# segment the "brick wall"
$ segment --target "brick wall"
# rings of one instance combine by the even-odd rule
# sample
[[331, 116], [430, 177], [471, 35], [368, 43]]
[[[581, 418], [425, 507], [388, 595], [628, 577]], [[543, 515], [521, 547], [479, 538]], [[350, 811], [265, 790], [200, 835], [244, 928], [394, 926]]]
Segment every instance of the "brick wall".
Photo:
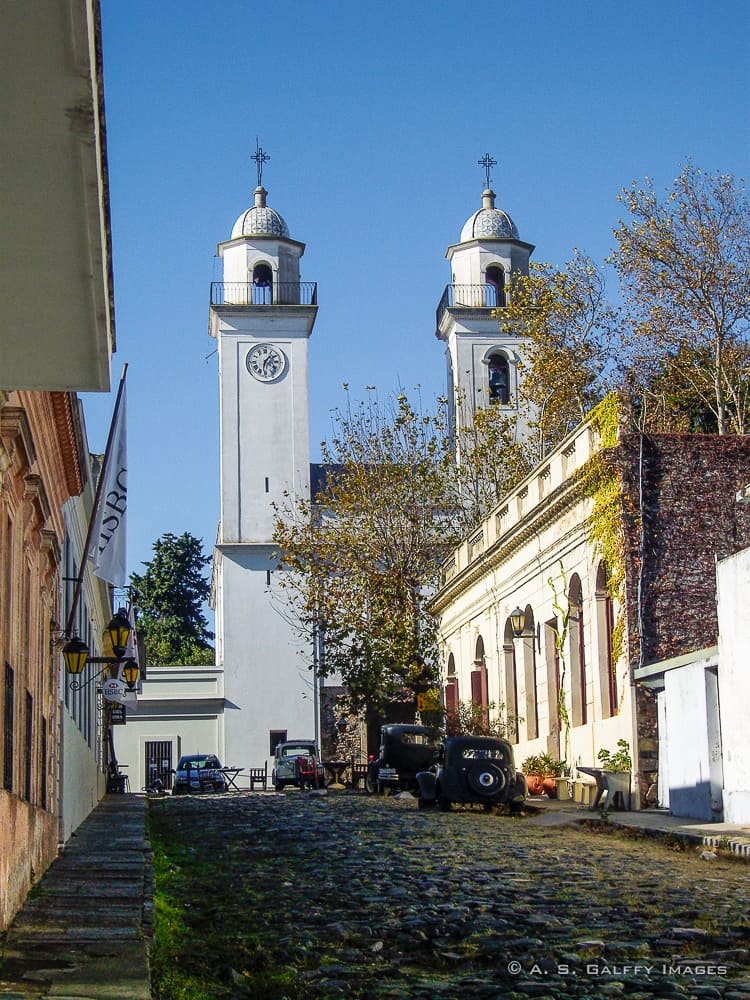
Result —
[[[701, 435], [624, 435], [612, 457], [622, 472], [624, 488], [623, 522], [625, 533], [627, 615], [631, 667], [651, 663], [715, 644], [718, 638], [715, 562], [750, 545], [750, 505], [736, 503], [735, 494], [750, 481], [750, 437]], [[642, 566], [640, 620], [638, 598], [641, 562]], [[641, 538], [641, 496], [643, 533]]]

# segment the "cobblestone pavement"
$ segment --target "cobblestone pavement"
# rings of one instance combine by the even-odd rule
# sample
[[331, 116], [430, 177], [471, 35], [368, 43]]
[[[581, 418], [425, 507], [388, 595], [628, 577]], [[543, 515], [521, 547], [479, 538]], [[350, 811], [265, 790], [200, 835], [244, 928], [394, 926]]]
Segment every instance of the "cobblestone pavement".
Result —
[[[289, 997], [521, 998], [526, 997], [676, 997], [750, 999], [750, 872], [746, 863], [730, 859], [702, 860], [695, 848], [674, 850], [661, 843], [563, 826], [547, 826], [532, 817], [512, 817], [458, 809], [448, 813], [417, 810], [414, 798], [381, 798], [347, 794], [314, 796], [290, 790], [285, 793], [172, 799], [152, 803], [175, 832], [195, 839], [201, 858], [211, 851], [216, 860], [215, 900], [221, 899], [223, 926], [230, 928], [227, 946], [234, 958], [227, 974], [235, 997], [260, 996], [251, 983], [263, 964], [294, 966], [297, 985]], [[200, 921], [211, 920], [211, 911], [200, 906]], [[242, 944], [252, 938], [254, 953]]]

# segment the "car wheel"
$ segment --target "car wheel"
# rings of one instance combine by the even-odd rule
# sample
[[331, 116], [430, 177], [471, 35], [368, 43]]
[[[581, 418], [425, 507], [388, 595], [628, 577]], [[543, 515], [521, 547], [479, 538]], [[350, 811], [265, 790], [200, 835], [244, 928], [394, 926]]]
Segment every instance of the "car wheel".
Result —
[[418, 799], [418, 809], [422, 810], [427, 809], [433, 808], [435, 804], [434, 800], [428, 800], [419, 794]]
[[376, 793], [378, 791], [377, 770], [368, 767], [365, 778], [365, 789], [367, 793], [371, 795]]
[[280, 781], [275, 781], [274, 786], [276, 792], [280, 792], [282, 791], [284, 787], [284, 783]]
[[503, 772], [494, 764], [485, 762], [479, 762], [469, 771], [467, 778], [469, 786], [473, 792], [483, 797], [496, 796], [506, 786], [506, 778]]

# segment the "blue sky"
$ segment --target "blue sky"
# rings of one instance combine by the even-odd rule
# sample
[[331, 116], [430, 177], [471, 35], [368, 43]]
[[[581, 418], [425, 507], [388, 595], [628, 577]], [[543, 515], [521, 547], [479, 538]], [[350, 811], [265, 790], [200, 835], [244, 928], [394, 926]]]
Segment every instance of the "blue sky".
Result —
[[[292, 237], [306, 243], [301, 277], [318, 282], [319, 315], [310, 345], [311, 448], [330, 433], [331, 410], [343, 402], [342, 383], [348, 382], [355, 398], [373, 383], [381, 394], [418, 385], [427, 404], [445, 389], [444, 353], [434, 335], [435, 309], [450, 275], [444, 254], [480, 201], [485, 176], [476, 161], [488, 150], [498, 162], [492, 178], [499, 205], [513, 217], [522, 239], [536, 245], [534, 259], [562, 264], [576, 247], [603, 261], [620, 213], [618, 190], [647, 175], [664, 191], [688, 157], [705, 170], [748, 175], [750, 5], [746, 1], [570, 2], [548, 0], [524, 5], [408, 0], [361, 3], [356, 0], [220, 0], [102, 0], [104, 67], [110, 177], [118, 349], [112, 367], [114, 388], [124, 361], [128, 370], [129, 495], [129, 570], [139, 571], [161, 533], [191, 531], [211, 552], [218, 518], [218, 389], [215, 344], [207, 335], [209, 283], [221, 277], [215, 249], [253, 199], [255, 135], [272, 158], [262, 174], [270, 205], [285, 217]], [[103, 451], [115, 393], [83, 395], [90, 446]]]

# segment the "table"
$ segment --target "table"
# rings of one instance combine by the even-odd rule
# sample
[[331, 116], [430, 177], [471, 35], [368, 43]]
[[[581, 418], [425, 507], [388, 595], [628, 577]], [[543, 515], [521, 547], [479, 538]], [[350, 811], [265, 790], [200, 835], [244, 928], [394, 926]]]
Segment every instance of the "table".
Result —
[[227, 790], [232, 789], [236, 791], [242, 790], [237, 786], [236, 781], [237, 778], [242, 771], [242, 768], [233, 768], [225, 767], [220, 769], [222, 774], [224, 775], [227, 782]]
[[343, 789], [345, 786], [342, 780], [344, 772], [350, 765], [350, 761], [331, 760], [322, 762], [325, 771], [327, 771], [331, 777], [331, 780], [326, 787], [337, 789]]

